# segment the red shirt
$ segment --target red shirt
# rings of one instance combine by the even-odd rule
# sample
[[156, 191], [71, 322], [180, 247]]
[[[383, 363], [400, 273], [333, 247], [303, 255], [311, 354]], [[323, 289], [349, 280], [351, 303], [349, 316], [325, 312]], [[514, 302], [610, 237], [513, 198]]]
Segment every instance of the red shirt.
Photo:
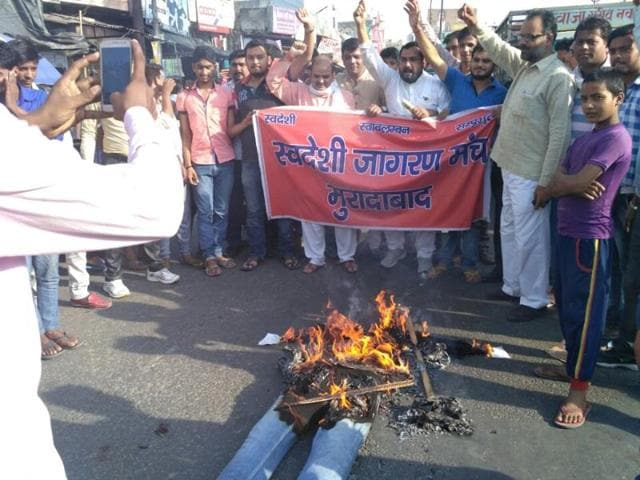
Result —
[[235, 156], [231, 140], [227, 134], [227, 123], [228, 109], [236, 107], [232, 92], [227, 89], [214, 86], [206, 99], [202, 97], [196, 88], [181, 92], [176, 99], [176, 105], [178, 113], [186, 113], [192, 134], [191, 149], [191, 159], [194, 164], [207, 165], [215, 163], [216, 158], [218, 163], [223, 163], [233, 160]]

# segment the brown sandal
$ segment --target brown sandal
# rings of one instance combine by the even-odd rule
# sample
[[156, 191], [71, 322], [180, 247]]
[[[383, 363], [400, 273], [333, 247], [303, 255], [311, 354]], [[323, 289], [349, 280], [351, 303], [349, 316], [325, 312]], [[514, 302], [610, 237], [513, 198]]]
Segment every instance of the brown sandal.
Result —
[[357, 263], [353, 260], [347, 260], [349, 261], [341, 262], [341, 263], [344, 269], [349, 273], [355, 273], [358, 271], [358, 267]]
[[299, 269], [301, 265], [300, 264], [299, 260], [294, 256], [286, 256], [282, 258], [283, 265], [289, 270], [294, 270]]
[[570, 380], [569, 376], [565, 373], [566, 371], [564, 367], [555, 365], [543, 365], [536, 367], [533, 371], [534, 375], [540, 378], [554, 381], [569, 382]]
[[307, 274], [311, 274], [316, 272], [324, 267], [323, 265], [319, 265], [309, 262], [304, 266], [303, 271], [303, 273]]
[[216, 258], [210, 257], [205, 262], [205, 273], [207, 276], [214, 277], [220, 276], [222, 274], [222, 270], [218, 263]]
[[60, 355], [64, 352], [63, 348], [55, 342], [44, 335], [41, 335], [46, 339], [46, 343], [42, 344], [42, 337], [41, 340], [41, 360], [49, 360], [54, 358]]
[[65, 332], [55, 331], [57, 330], [46, 331], [45, 335], [47, 338], [55, 343], [60, 347], [65, 350], [72, 350], [80, 346], [82, 342], [79, 338], [71, 335], [69, 335]]
[[227, 257], [221, 256], [217, 256], [216, 259], [218, 265], [225, 269], [232, 269], [236, 267], [237, 265], [233, 259]]
[[259, 266], [262, 261], [261, 259], [255, 256], [249, 256], [245, 261], [240, 267], [240, 270], [245, 272], [249, 272], [254, 270]]

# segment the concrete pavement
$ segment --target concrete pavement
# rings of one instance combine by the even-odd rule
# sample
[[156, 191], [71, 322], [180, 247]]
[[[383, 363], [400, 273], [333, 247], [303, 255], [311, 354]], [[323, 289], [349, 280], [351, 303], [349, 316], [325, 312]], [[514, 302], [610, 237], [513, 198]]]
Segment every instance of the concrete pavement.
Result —
[[[498, 284], [471, 286], [463, 284], [461, 274], [449, 273], [442, 279], [419, 287], [413, 262], [408, 259], [390, 271], [380, 267], [370, 258], [362, 257], [360, 273], [351, 276], [334, 263], [313, 275], [287, 271], [279, 262], [271, 259], [254, 272], [227, 271], [215, 280], [189, 267], [175, 266], [182, 279], [172, 287], [146, 281], [141, 274], [127, 274], [124, 278], [133, 295], [115, 302], [110, 310], [94, 312], [69, 307], [66, 287], [61, 287], [61, 316], [63, 329], [82, 337], [86, 344], [43, 364], [41, 394], [51, 413], [56, 444], [72, 480], [155, 479], [214, 479], [282, 388], [277, 366], [278, 348], [256, 346], [266, 332], [281, 333], [289, 326], [302, 327], [314, 323], [329, 297], [339, 309], [368, 324], [374, 317], [373, 297], [382, 288], [393, 290], [400, 302], [411, 307], [415, 320], [428, 319], [434, 334], [468, 339], [475, 337], [504, 347], [514, 358], [507, 360], [472, 357], [454, 361], [448, 369], [431, 373], [437, 393], [460, 398], [477, 430], [472, 437], [462, 438], [448, 435], [400, 439], [379, 416], [352, 472], [352, 479], [635, 479], [640, 473], [640, 375], [636, 372], [598, 369], [590, 400], [595, 404], [586, 426], [576, 431], [564, 431], [549, 425], [568, 386], [532, 377], [531, 371], [539, 362], [554, 363], [543, 351], [561, 337], [554, 313], [529, 324], [510, 324], [503, 319], [509, 305], [482, 299]], [[273, 477], [280, 480], [295, 478], [305, 459], [310, 443], [308, 437], [297, 444]], [[103, 280], [94, 276], [96, 290]]]

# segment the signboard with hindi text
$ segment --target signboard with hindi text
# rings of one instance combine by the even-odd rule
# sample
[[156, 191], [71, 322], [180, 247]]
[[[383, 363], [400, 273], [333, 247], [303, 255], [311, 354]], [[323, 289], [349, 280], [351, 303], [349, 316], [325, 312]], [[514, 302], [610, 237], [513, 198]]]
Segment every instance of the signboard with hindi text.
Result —
[[395, 117], [368, 117], [360, 113], [318, 110], [307, 107], [279, 107], [258, 111], [254, 120], [267, 211], [270, 218], [286, 217], [329, 225], [400, 230], [467, 230], [474, 220], [483, 217], [486, 197], [485, 167], [489, 159], [489, 150], [496, 129], [495, 112], [492, 108], [464, 112], [443, 121], [427, 122]]
[[235, 20], [234, 0], [197, 0], [197, 20], [198, 30], [203, 31], [226, 34], [230, 33], [233, 29]]

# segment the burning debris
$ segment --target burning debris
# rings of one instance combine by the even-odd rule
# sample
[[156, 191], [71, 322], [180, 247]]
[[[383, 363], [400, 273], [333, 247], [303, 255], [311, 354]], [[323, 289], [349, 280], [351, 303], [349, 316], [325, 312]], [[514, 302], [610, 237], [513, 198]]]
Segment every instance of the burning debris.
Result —
[[456, 399], [440, 399], [434, 396], [426, 368], [445, 368], [451, 362], [445, 344], [437, 342], [431, 337], [427, 322], [423, 322], [417, 329], [409, 318], [409, 310], [396, 304], [393, 296], [382, 290], [375, 298], [379, 319], [367, 329], [328, 305], [329, 312], [324, 325], [316, 325], [300, 330], [289, 328], [281, 337], [286, 357], [278, 363], [287, 388], [278, 409], [282, 418], [295, 426], [298, 433], [315, 424], [328, 428], [344, 417], [357, 421], [371, 421], [384, 397], [388, 405], [395, 405], [388, 394], [399, 389], [415, 386], [414, 376], [424, 388], [414, 396], [414, 404], [402, 411], [396, 406], [384, 408], [391, 413], [393, 426], [404, 424], [411, 430], [430, 432], [446, 431], [466, 435], [473, 431]]
[[391, 405], [389, 409], [390, 419], [389, 425], [397, 431], [402, 437], [428, 433], [442, 433], [446, 432], [466, 436], [472, 435], [473, 428], [458, 400], [452, 397], [443, 397], [430, 400], [416, 399], [411, 406]]

